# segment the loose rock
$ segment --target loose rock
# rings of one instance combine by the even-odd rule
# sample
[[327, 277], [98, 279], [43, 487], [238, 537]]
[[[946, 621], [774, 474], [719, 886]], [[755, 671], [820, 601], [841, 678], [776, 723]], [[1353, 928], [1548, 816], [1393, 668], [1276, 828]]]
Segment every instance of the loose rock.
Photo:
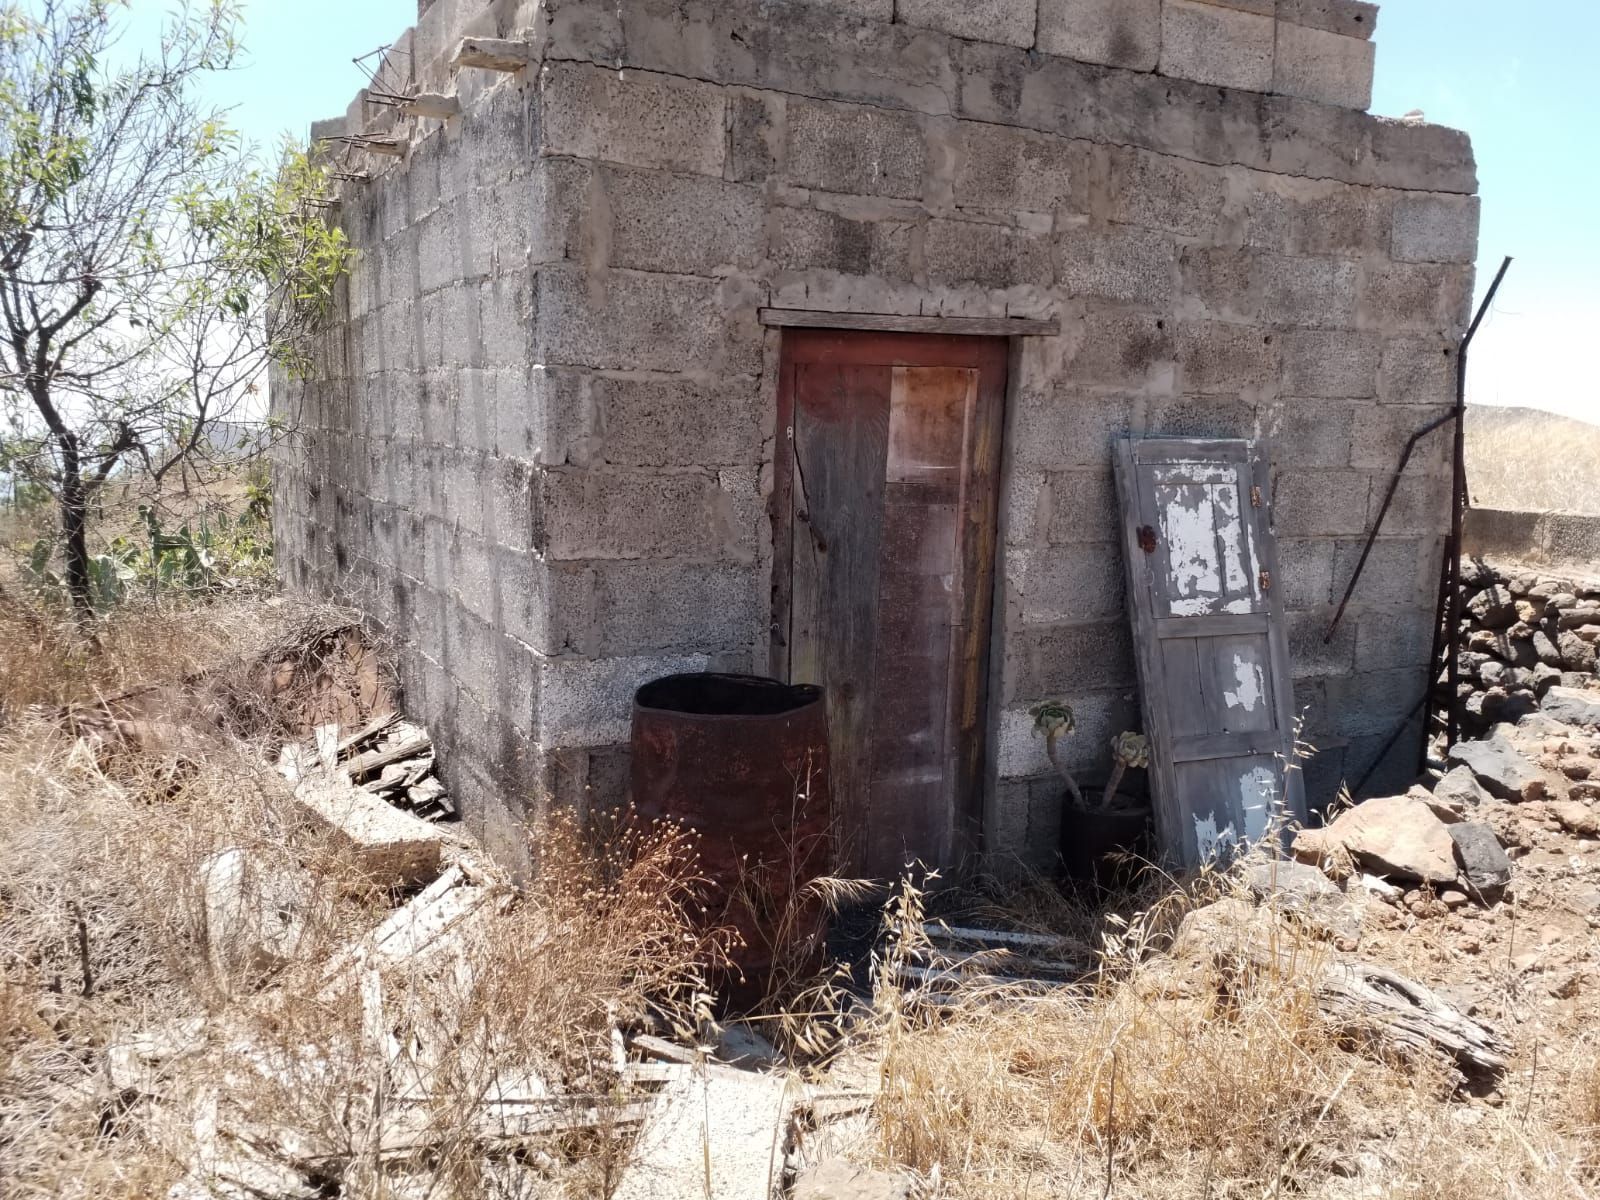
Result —
[[1384, 877], [1417, 880], [1436, 884], [1453, 883], [1458, 875], [1454, 847], [1448, 828], [1424, 802], [1410, 795], [1373, 798], [1344, 813], [1324, 831], [1327, 842], [1341, 844], [1357, 864]]
[[1540, 705], [1541, 711], [1555, 719], [1573, 726], [1600, 727], [1600, 692], [1587, 691], [1566, 687], [1552, 687], [1543, 698]]
[[1469, 767], [1462, 765], [1447, 771], [1434, 787], [1433, 795], [1448, 806], [1468, 812], [1479, 805], [1493, 802], [1493, 798], [1477, 781]]
[[1453, 841], [1464, 879], [1470, 890], [1488, 903], [1492, 903], [1512, 880], [1512, 865], [1494, 832], [1488, 825], [1477, 822], [1463, 822], [1449, 827], [1449, 834]]
[[1448, 751], [1448, 761], [1453, 765], [1467, 765], [1479, 782], [1493, 795], [1506, 800], [1534, 800], [1545, 794], [1545, 784], [1538, 770], [1522, 756], [1501, 731], [1497, 730], [1480, 740], [1457, 743]]

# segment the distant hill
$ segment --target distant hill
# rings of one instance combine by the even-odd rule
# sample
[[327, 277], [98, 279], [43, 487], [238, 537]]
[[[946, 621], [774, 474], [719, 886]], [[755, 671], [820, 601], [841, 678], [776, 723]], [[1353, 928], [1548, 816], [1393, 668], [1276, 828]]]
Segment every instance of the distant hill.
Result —
[[1600, 425], [1532, 409], [1469, 404], [1466, 425], [1466, 456], [1469, 491], [1475, 507], [1532, 510], [1553, 510], [1600, 514]]

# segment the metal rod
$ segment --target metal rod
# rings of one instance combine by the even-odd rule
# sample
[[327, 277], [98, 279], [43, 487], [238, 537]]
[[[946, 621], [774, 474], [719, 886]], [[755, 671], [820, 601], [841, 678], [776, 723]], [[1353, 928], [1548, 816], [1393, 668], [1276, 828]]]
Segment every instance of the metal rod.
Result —
[[[1429, 659], [1427, 700], [1432, 697], [1439, 686], [1440, 675], [1444, 668], [1442, 658], [1446, 644], [1444, 627], [1441, 617], [1446, 605], [1450, 583], [1451, 548], [1448, 540], [1441, 556], [1438, 588], [1434, 610], [1435, 618]], [[1418, 752], [1417, 775], [1421, 776], [1427, 764], [1431, 719], [1434, 715], [1434, 706], [1430, 699], [1428, 707], [1429, 720], [1424, 721]]]
[[1360, 556], [1341, 600], [1324, 636], [1324, 644], [1330, 643], [1345, 614], [1346, 608], [1357, 586], [1397, 489], [1401, 477], [1417, 442], [1423, 437], [1457, 417], [1453, 410], [1415, 431], [1408, 440], [1392, 475], [1380, 509], [1368, 533]]
[[1447, 703], [1446, 746], [1454, 745], [1459, 732], [1459, 648], [1461, 608], [1461, 561], [1464, 512], [1468, 501], [1464, 449], [1466, 368], [1470, 345], [1491, 304], [1512, 262], [1512, 257], [1506, 256], [1460, 345], [1457, 357], [1456, 421], [1454, 444], [1450, 555], [1451, 562], [1448, 625], [1446, 630], [1448, 687], [1446, 699]]

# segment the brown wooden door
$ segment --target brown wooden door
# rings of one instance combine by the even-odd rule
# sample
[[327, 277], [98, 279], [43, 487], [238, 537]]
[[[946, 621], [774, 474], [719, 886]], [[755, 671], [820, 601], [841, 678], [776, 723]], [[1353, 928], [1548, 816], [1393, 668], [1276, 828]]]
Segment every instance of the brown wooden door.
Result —
[[1269, 514], [1268, 473], [1265, 456], [1255, 442], [1125, 438], [1117, 447], [1116, 468], [1123, 512], [1124, 542], [1146, 730], [1151, 740], [1150, 775], [1159, 831], [1166, 856], [1187, 868], [1260, 839], [1277, 820], [1305, 818], [1301, 772], [1290, 768], [1294, 739], [1292, 684]]
[[984, 697], [994, 562], [997, 480], [1008, 352], [1004, 339], [790, 329], [785, 333], [780, 390], [780, 449], [775, 491], [774, 669], [792, 681], [822, 684], [828, 697], [834, 811], [840, 837], [839, 868], [886, 876], [914, 860], [930, 867], [951, 867], [977, 846], [981, 821]]

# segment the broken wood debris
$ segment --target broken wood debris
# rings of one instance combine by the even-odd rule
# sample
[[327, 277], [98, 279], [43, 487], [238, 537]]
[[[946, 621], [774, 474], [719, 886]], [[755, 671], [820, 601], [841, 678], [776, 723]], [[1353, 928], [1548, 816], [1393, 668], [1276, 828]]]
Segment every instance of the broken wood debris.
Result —
[[393, 805], [426, 820], [437, 821], [455, 816], [457, 811], [443, 783], [434, 775], [436, 762], [433, 743], [427, 731], [403, 720], [397, 710], [377, 715], [364, 726], [340, 739], [337, 724], [317, 727], [314, 748], [291, 742], [280, 750], [277, 769], [292, 783], [298, 784], [309, 775], [320, 772], [351, 781]]

